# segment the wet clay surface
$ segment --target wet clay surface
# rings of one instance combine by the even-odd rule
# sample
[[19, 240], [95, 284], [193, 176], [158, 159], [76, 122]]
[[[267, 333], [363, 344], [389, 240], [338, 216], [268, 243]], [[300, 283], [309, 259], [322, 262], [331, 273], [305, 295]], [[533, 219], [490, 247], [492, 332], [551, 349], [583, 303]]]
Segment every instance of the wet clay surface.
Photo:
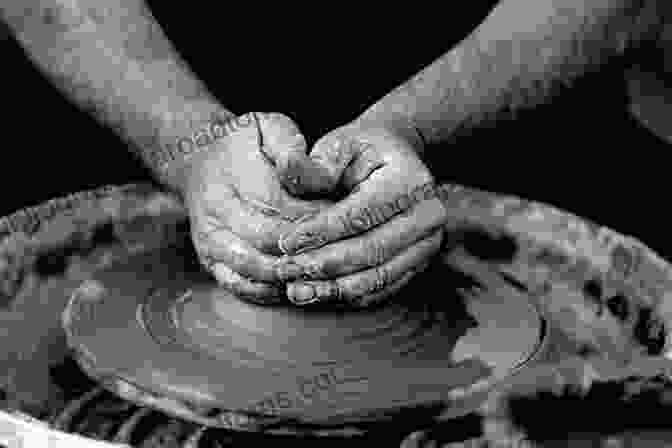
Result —
[[[449, 399], [448, 392], [496, 375], [503, 376], [533, 353], [539, 342], [541, 325], [537, 312], [526, 299], [485, 294], [469, 296], [466, 308], [439, 305], [449, 300], [463, 300], [456, 294], [428, 298], [427, 288], [421, 301], [414, 295], [422, 289], [410, 290], [391, 305], [371, 310], [350, 311], [322, 309], [308, 311], [288, 306], [262, 307], [246, 303], [224, 292], [200, 272], [186, 269], [177, 250], [165, 250], [132, 258], [95, 275], [96, 286], [86, 285], [77, 292], [67, 312], [69, 340], [99, 377], [114, 376], [160, 395], [202, 406], [284, 416], [315, 423], [358, 421], [366, 414], [386, 409], [403, 408]], [[425, 281], [438, 278], [430, 272], [421, 279]]]

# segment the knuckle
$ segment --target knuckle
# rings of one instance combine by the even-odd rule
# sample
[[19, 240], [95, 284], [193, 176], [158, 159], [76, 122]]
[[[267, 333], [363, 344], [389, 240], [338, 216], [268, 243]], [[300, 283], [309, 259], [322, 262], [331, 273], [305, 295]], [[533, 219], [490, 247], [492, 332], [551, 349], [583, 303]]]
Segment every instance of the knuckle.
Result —
[[257, 121], [259, 115], [255, 112], [249, 112], [244, 114], [237, 117], [236, 120], [236, 125], [241, 126], [245, 127]]
[[350, 278], [345, 278], [343, 279], [339, 279], [334, 282], [338, 284], [339, 290], [339, 301], [347, 305], [351, 305], [355, 304], [359, 297], [365, 294], [365, 288], [363, 282], [354, 280]]
[[316, 146], [318, 150], [311, 153], [311, 157], [326, 163], [330, 166], [337, 167], [343, 167], [348, 164], [354, 155], [354, 150], [351, 144], [341, 136], [336, 135], [319, 142]]
[[337, 301], [341, 301], [344, 295], [343, 287], [340, 282], [336, 281], [327, 282], [327, 286], [328, 290], [327, 295], [331, 300]]
[[241, 299], [251, 301], [266, 299], [272, 296], [271, 292], [260, 284], [258, 285], [250, 281], [234, 271], [227, 268], [223, 276], [221, 272], [217, 279], [221, 286]]
[[365, 296], [379, 292], [385, 289], [390, 282], [391, 275], [389, 269], [382, 266], [380, 266], [373, 269], [370, 275], [366, 276], [362, 282], [362, 286], [358, 288], [360, 292], [359, 296]]
[[374, 269], [374, 282], [372, 287], [371, 292], [378, 292], [384, 290], [391, 282], [391, 273], [389, 269], [383, 266], [379, 266]]
[[311, 282], [313, 290], [314, 298], [321, 302], [330, 301], [341, 301], [345, 295], [343, 285], [337, 280], [332, 281], [321, 281]]
[[378, 241], [372, 240], [365, 243], [364, 251], [367, 255], [366, 260], [369, 266], [377, 266], [383, 264], [387, 259], [388, 252], [384, 244]]
[[373, 270], [373, 273], [357, 285], [349, 296], [348, 301], [349, 305], [360, 308], [369, 306], [382, 300], [388, 296], [387, 292], [388, 288], [391, 283], [391, 277], [388, 269], [380, 267]]
[[329, 275], [328, 268], [328, 264], [321, 260], [313, 259], [312, 261], [304, 265], [303, 276], [308, 279], [318, 279], [323, 278]]
[[351, 233], [359, 233], [367, 230], [374, 226], [375, 222], [373, 218], [373, 215], [367, 207], [355, 210], [351, 210], [346, 219], [347, 225], [347, 230]]
[[326, 243], [328, 239], [327, 235], [327, 231], [323, 230], [308, 230], [299, 234], [294, 238], [296, 246], [302, 249], [302, 251], [316, 248], [322, 246]]
[[384, 164], [383, 158], [378, 149], [377, 146], [371, 143], [363, 141], [357, 141], [354, 145], [354, 150], [357, 154], [358, 163], [364, 166], [375, 165], [379, 165]]

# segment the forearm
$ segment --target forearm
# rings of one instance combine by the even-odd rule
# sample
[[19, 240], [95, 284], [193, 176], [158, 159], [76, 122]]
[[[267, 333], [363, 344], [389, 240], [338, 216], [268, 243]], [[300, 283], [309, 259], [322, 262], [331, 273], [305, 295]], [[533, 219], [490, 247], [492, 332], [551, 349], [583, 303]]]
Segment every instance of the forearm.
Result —
[[512, 117], [519, 110], [547, 102], [559, 86], [568, 85], [583, 74], [599, 67], [610, 58], [621, 55], [628, 48], [656, 35], [670, 10], [663, 0], [502, 0], [481, 25], [457, 46], [371, 107], [364, 115], [386, 119], [402, 118], [413, 124], [428, 143], [443, 143], [460, 134], [496, 120]]
[[[166, 184], [176, 188], [177, 176], [175, 170], [163, 168], [179, 164], [184, 152], [195, 150], [194, 146], [208, 144], [213, 139], [212, 132], [197, 134], [200, 129], [212, 130], [216, 122], [220, 135], [224, 128], [221, 124], [233, 117], [210, 94], [179, 57], [142, 0], [3, 0], [0, 4], [0, 12], [16, 38], [40, 70], [70, 99], [120, 136]], [[89, 145], [95, 150], [95, 141]]]

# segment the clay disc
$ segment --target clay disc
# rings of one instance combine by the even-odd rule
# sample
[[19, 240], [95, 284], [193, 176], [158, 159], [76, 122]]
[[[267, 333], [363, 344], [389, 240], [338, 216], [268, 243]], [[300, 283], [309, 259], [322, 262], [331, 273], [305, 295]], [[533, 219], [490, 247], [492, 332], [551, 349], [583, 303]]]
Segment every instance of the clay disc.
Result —
[[[451, 392], [477, 383], [507, 376], [524, 364], [538, 350], [542, 335], [542, 317], [526, 295], [509, 294], [504, 286], [492, 284], [480, 293], [457, 294], [441, 271], [447, 267], [440, 262], [401, 293], [392, 303], [370, 310], [301, 309], [290, 306], [265, 307], [247, 303], [218, 288], [209, 276], [185, 264], [184, 255], [173, 249], [164, 249], [130, 258], [96, 274], [94, 280], [85, 283], [71, 298], [65, 323], [70, 346], [76, 349], [87, 372], [105, 383], [114, 378], [161, 396], [197, 406], [290, 417], [298, 422], [325, 423], [356, 421], [367, 415], [440, 401], [451, 406]], [[477, 405], [463, 400], [453, 406], [464, 408]]]

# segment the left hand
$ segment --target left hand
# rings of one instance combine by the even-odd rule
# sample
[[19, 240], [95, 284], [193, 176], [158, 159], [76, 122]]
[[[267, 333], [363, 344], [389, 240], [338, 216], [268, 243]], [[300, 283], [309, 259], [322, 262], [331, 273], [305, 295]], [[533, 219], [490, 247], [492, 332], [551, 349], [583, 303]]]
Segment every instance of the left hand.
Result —
[[[425, 269], [430, 259], [440, 248], [447, 211], [437, 195], [433, 177], [418, 155], [423, 143], [414, 130], [361, 119], [333, 131], [318, 140], [307, 158], [300, 158], [288, 166], [280, 177], [288, 190], [297, 196], [341, 192], [345, 197], [298, 226], [279, 241], [279, 246], [288, 256], [282, 260], [288, 298], [298, 305], [330, 301], [357, 307], [368, 306], [381, 301], [400, 289], [417, 273]], [[301, 179], [300, 173], [314, 173]]]
[[278, 174], [291, 159], [306, 157], [307, 144], [296, 124], [287, 116], [277, 113], [250, 113], [237, 118], [234, 123], [235, 129], [206, 150], [191, 157], [183, 170], [181, 189], [189, 214], [194, 246], [201, 262], [222, 287], [242, 299], [259, 304], [271, 304], [284, 301], [285, 289], [275, 265], [282, 253], [277, 245], [281, 236], [295, 228], [297, 220], [307, 215], [315, 214], [329, 206], [329, 202], [299, 200], [283, 189]]

